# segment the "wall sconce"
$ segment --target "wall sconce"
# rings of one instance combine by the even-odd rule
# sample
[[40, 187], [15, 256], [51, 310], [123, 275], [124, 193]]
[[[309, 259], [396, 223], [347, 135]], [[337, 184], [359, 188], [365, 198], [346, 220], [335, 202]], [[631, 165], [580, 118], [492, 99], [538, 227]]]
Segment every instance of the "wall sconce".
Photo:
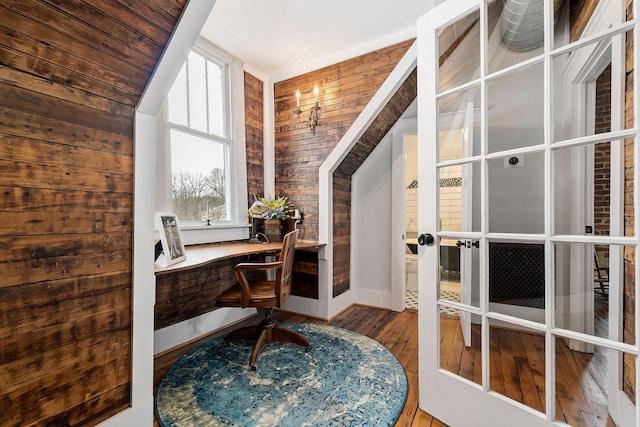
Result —
[[[319, 92], [317, 86], [314, 87], [315, 101], [315, 105], [310, 108], [310, 112], [309, 117], [307, 122], [307, 126], [311, 129], [312, 134], [316, 135], [315, 134], [316, 129], [318, 125], [319, 118], [318, 111], [320, 108], [318, 104], [318, 96]], [[296, 92], [296, 104], [297, 106], [294, 112], [298, 117], [298, 121], [300, 121], [300, 114], [303, 112], [300, 108], [300, 92], [298, 89]]]

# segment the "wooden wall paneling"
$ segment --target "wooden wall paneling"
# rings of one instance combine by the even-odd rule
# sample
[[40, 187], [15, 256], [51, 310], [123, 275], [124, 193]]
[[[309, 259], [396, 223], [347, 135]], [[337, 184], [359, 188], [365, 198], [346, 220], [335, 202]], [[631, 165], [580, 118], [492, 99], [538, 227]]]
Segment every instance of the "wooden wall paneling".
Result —
[[0, 238], [5, 243], [0, 258], [0, 425], [93, 425], [130, 406], [131, 377], [133, 150], [133, 116], [139, 99], [185, 4], [183, 0], [114, 0], [65, 2], [60, 0], [6, 1], [0, 5], [0, 176], [1, 213]]
[[[150, 70], [146, 71], [128, 62], [120, 61], [103, 50], [97, 49], [81, 40], [76, 39], [39, 22], [39, 16], [30, 19], [15, 11], [3, 6], [0, 10], [0, 25], [6, 28], [10, 28], [14, 33], [13, 39], [17, 41], [11, 47], [16, 50], [43, 60], [52, 59], [58, 64], [68, 67], [88, 76], [95, 72], [95, 67], [100, 67], [102, 76], [112, 85], [135, 94], [142, 92], [150, 76]], [[42, 49], [38, 44], [43, 40], [47, 41], [46, 48]], [[13, 7], [19, 7], [22, 3], [29, 6], [32, 2], [20, 2]], [[38, 38], [28, 36], [37, 32]], [[62, 25], [68, 21], [73, 22], [74, 20], [64, 19]], [[40, 7], [35, 13], [42, 11], [44, 7]]]
[[[215, 305], [216, 297], [237, 282], [236, 281], [234, 269], [237, 264], [243, 262], [263, 262], [265, 258], [261, 255], [252, 255], [231, 258], [217, 261], [197, 268], [169, 273], [163, 273], [156, 276], [156, 304], [154, 309], [155, 331], [218, 309]], [[302, 262], [296, 268], [299, 272], [309, 275], [313, 273], [313, 260], [315, 256], [315, 281], [317, 289], [317, 251], [307, 250], [311, 255], [301, 255]], [[302, 292], [308, 292], [303, 285]]]
[[[274, 84], [276, 184], [276, 194], [287, 195], [304, 215], [300, 238], [311, 240], [318, 240], [318, 169], [405, 53], [413, 41], [408, 41], [392, 46], [318, 70]], [[306, 124], [311, 106], [314, 100], [313, 89], [317, 85], [319, 89], [320, 118], [316, 134], [312, 135]], [[299, 121], [293, 111], [296, 107], [295, 91], [300, 89], [302, 114]]]
[[244, 257], [224, 260], [192, 270], [158, 275], [156, 281], [155, 329], [157, 330], [171, 325], [206, 313], [215, 310], [215, 300], [217, 296], [236, 282], [234, 270], [236, 264], [246, 260]]
[[[24, 6], [22, 0], [4, 0], [4, 6], [8, 8], [18, 7], [21, 14], [28, 14], [57, 32], [103, 52], [107, 57], [112, 56], [130, 63], [141, 69], [149, 71], [153, 70], [156, 62], [154, 58], [159, 56], [162, 51], [162, 47], [144, 38], [136, 37], [134, 32], [118, 22], [114, 21], [103, 15], [98, 13], [90, 6], [82, 2], [67, 3], [60, 1], [33, 0], [29, 5]], [[75, 16], [73, 20], [65, 19], [70, 15]], [[28, 28], [17, 26], [21, 30], [28, 30]]]
[[[59, 0], [46, 0], [51, 6], [62, 13], [72, 15], [83, 22], [84, 28], [80, 27], [77, 31], [70, 31], [75, 36], [80, 36], [84, 33], [92, 42], [93, 46], [109, 49], [116, 57], [121, 57], [121, 49], [128, 49], [127, 53], [133, 57], [129, 58], [135, 63], [135, 57], [141, 55], [143, 68], [155, 69], [156, 60], [161, 54], [165, 43], [170, 33], [166, 31], [157, 31], [153, 34], [145, 34], [145, 27], [135, 27], [140, 22], [129, 11], [130, 17], [123, 13], [119, 20], [100, 8], [104, 5], [109, 5], [110, 1], [100, 2], [103, 4], [90, 5], [80, 1], [70, 3]], [[95, 27], [103, 29], [105, 38], [101, 36], [97, 37], [93, 30]], [[113, 47], [108, 45], [108, 40], [112, 40]], [[174, 18], [169, 18], [174, 22]]]
[[[636, 249], [630, 248], [625, 248], [624, 258], [623, 333], [625, 343], [635, 343], [635, 309], [637, 302], [635, 289], [636, 287], [635, 266]], [[635, 166], [634, 161], [635, 143], [633, 137], [624, 140], [625, 152], [625, 176], [624, 219], [625, 235], [634, 236], [635, 221], [634, 216], [634, 174]], [[633, 33], [628, 33], [626, 39], [626, 83], [625, 112], [625, 128], [630, 129], [634, 127], [633, 70], [633, 37], [629, 36]], [[623, 361], [623, 371], [624, 375], [623, 390], [632, 402], [636, 401], [637, 385], [635, 381], [636, 372], [635, 359], [626, 354]], [[626, 0], [627, 20], [632, 18], [633, 0]]]
[[[104, 111], [114, 115], [128, 117], [134, 115], [134, 107], [125, 103], [115, 101], [69, 87], [59, 85], [51, 84], [53, 79], [51, 80], [36, 76], [31, 76], [29, 80], [24, 80], [24, 73], [15, 69], [0, 65], [0, 82], [5, 83], [10, 86], [21, 87], [40, 94], [49, 95], [57, 99], [64, 99], [74, 104], [87, 106], [97, 110]], [[47, 130], [52, 130], [54, 126], [49, 126]], [[69, 142], [66, 138], [62, 142]], [[39, 123], [35, 121], [34, 125]], [[0, 42], [0, 50], [2, 46]]]
[[293, 272], [292, 287], [291, 294], [293, 295], [305, 297], [318, 300], [319, 296], [318, 279], [319, 270], [318, 249], [310, 249], [308, 250], [296, 250], [294, 257]]
[[[130, 384], [123, 385], [110, 389], [108, 383], [101, 383], [100, 388], [107, 390], [99, 395], [87, 396], [83, 404], [71, 407], [47, 419], [47, 425], [54, 426], [64, 426], [95, 425], [107, 419], [113, 415], [113, 408], [125, 408], [129, 406]], [[57, 408], [52, 408], [52, 413], [64, 405], [64, 404]], [[68, 393], [72, 392], [70, 389]]]
[[[79, 90], [91, 93], [85, 96], [89, 99], [94, 95], [100, 97], [109, 97], [113, 99], [119, 99], [122, 103], [132, 107], [136, 105], [137, 101], [137, 96], [129, 91], [118, 87], [113, 88], [110, 84], [100, 81], [93, 80], [85, 74], [74, 69], [64, 68], [32, 56], [19, 53], [0, 44], [0, 55], [3, 59], [2, 65], [15, 69], [23, 70], [26, 73], [30, 73], [36, 64], [40, 74], [48, 76], [48, 80], [66, 87], [70, 85]], [[112, 82], [116, 77], [112, 75], [108, 75], [105, 79]], [[28, 40], [32, 44], [37, 42], [34, 40]], [[73, 67], [73, 61], [69, 61]], [[28, 84], [24, 80], [22, 84]]]
[[569, 0], [570, 10], [570, 33], [569, 37], [571, 43], [579, 39], [586, 26], [590, 20], [598, 4], [602, 0]]
[[[172, 32], [174, 27], [170, 25], [175, 23], [180, 17], [184, 8], [188, 1], [189, 0], [146, 0], [147, 6], [147, 10], [154, 14], [158, 15], [162, 14], [167, 17], [167, 22], [169, 25], [169, 31]], [[129, 4], [137, 11], [143, 11], [145, 0], [118, 0], [120, 3]]]
[[132, 130], [133, 118], [110, 114], [103, 111], [70, 102], [50, 96], [45, 95], [25, 89], [8, 85], [3, 88], [3, 95], [0, 99], [0, 107], [41, 117], [52, 119], [70, 124], [84, 126], [90, 122], [92, 129], [103, 131], [125, 137], [129, 143], [132, 139], [133, 128]]
[[[82, 287], [82, 279], [77, 278], [35, 283], [27, 285], [0, 288], [2, 315], [2, 322], [0, 326], [0, 338], [9, 337], [13, 335], [33, 332], [40, 329], [65, 323], [83, 315], [90, 309], [92, 313], [100, 313], [110, 311], [127, 306], [127, 300], [130, 296], [129, 279], [126, 273], [118, 272], [113, 273], [109, 272], [90, 276], [91, 286]], [[46, 306], [49, 311], [46, 316], [42, 316], [42, 311]], [[20, 310], [9, 310], [13, 307], [20, 307]], [[1, 371], [0, 378], [7, 372]]]
[[333, 175], [333, 292], [332, 294], [334, 298], [348, 290], [350, 287], [350, 258], [351, 210], [351, 175], [336, 171]]
[[334, 250], [333, 293], [334, 297], [349, 289], [350, 261], [350, 227], [351, 217], [344, 212], [351, 212], [351, 177], [389, 131], [417, 96], [417, 70], [414, 70], [407, 78], [345, 157], [334, 174], [333, 193], [333, 236]]
[[[474, 26], [478, 23], [478, 19], [477, 15], [472, 13], [459, 20], [443, 29], [438, 38], [439, 46], [439, 65], [442, 66], [446, 60], [467, 36], [471, 31]], [[500, 18], [495, 16], [489, 16], [490, 21]], [[493, 21], [489, 23], [492, 25]]]
[[[93, 168], [100, 169], [109, 167], [106, 162], [121, 163], [117, 170], [129, 170], [133, 163], [133, 147], [128, 136], [118, 135], [92, 128], [85, 124], [74, 124], [21, 111], [11, 110], [8, 106], [0, 110], [0, 133], [7, 143], [9, 138], [19, 138], [24, 144], [24, 148], [20, 145], [3, 144], [0, 148], [3, 158], [10, 158], [18, 160], [29, 160], [42, 161], [47, 159], [58, 164], [69, 164], [75, 162]], [[103, 156], [91, 156], [95, 151], [102, 152]], [[33, 141], [26, 142], [27, 138]]]
[[245, 72], [245, 117], [246, 139], [248, 206], [249, 208], [253, 202], [253, 196], [260, 198], [264, 195], [264, 97], [263, 81]]
[[[276, 193], [288, 195], [305, 216], [301, 229], [302, 238], [318, 239], [318, 169], [413, 42], [409, 41], [278, 83], [274, 87], [275, 101], [276, 157]], [[334, 194], [333, 228], [334, 262], [333, 280], [335, 297], [349, 288], [350, 262], [350, 240], [351, 176], [409, 105], [405, 101], [406, 93], [414, 92], [411, 102], [415, 97], [416, 83], [414, 73], [388, 104], [340, 166], [334, 176], [333, 190]], [[305, 123], [313, 98], [313, 87], [319, 86], [320, 120], [316, 135], [312, 135]], [[296, 89], [301, 91], [301, 109], [300, 122], [294, 113]]]
[[93, 1], [82, 0], [106, 15], [111, 17], [116, 21], [122, 23], [147, 38], [161, 45], [165, 45], [186, 2], [187, 1], [161, 0], [115, 0]]

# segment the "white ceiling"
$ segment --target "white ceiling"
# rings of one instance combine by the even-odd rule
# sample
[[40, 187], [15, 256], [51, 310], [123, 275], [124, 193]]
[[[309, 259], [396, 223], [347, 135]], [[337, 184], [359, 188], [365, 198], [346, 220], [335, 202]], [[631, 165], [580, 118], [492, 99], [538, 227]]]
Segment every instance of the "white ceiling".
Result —
[[[252, 69], [276, 81], [297, 75], [415, 37], [417, 18], [432, 8], [434, 0], [217, 0], [202, 32], [203, 36], [244, 62]], [[443, 0], [435, 0], [436, 4]]]

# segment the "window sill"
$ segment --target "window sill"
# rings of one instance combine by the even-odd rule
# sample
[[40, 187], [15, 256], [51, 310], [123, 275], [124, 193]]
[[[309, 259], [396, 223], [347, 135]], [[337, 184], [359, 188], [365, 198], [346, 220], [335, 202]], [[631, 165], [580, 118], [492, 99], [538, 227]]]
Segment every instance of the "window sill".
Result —
[[238, 240], [243, 240], [249, 238], [251, 224], [246, 223], [244, 224], [217, 224], [208, 226], [204, 225], [200, 226], [194, 225], [182, 226], [180, 231], [184, 246], [188, 245]]

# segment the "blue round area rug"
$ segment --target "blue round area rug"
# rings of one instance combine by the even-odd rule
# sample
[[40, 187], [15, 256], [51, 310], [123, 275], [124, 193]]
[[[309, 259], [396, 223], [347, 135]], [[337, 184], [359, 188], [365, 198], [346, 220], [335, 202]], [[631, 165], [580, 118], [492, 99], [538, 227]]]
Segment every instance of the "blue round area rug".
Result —
[[223, 342], [223, 337], [217, 337], [202, 344], [186, 354], [172, 366], [160, 383], [156, 395], [156, 413], [159, 424], [164, 427], [221, 426], [392, 426], [402, 411], [407, 395], [407, 381], [404, 369], [392, 353], [379, 343], [365, 336], [340, 328], [314, 324], [289, 324], [283, 325], [306, 336], [313, 346], [309, 352], [294, 344], [273, 343], [265, 347], [258, 359], [258, 371], [252, 371], [247, 365], [253, 342], [235, 342], [228, 346]]

